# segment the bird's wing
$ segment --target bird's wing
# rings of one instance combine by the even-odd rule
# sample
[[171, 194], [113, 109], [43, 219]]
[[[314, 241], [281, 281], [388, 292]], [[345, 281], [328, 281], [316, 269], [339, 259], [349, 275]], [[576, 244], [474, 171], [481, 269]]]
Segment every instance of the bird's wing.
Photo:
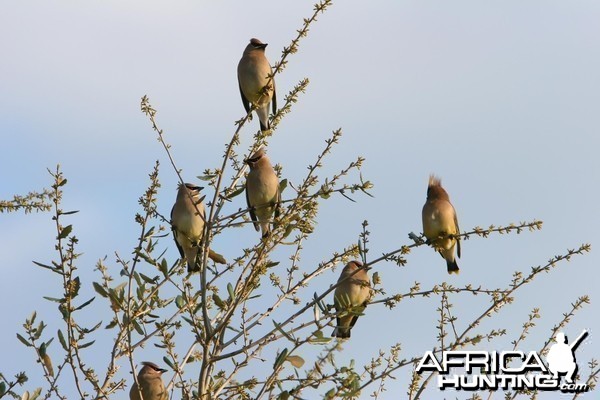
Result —
[[275, 218], [279, 218], [281, 211], [281, 193], [279, 189], [279, 184], [277, 190], [276, 198], [275, 213], [274, 211]]
[[358, 316], [354, 315], [352, 319], [349, 326], [349, 329], [353, 328], [357, 321], [358, 320]]
[[250, 203], [248, 192], [248, 188], [246, 186], [246, 196], [247, 204], [249, 211], [250, 217], [251, 215], [251, 221], [252, 219], [256, 231], [259, 231], [260, 228], [258, 223], [257, 218], [255, 214], [254, 209]]
[[184, 257], [184, 253], [182, 248], [179, 243], [177, 239], [178, 233], [177, 228], [173, 225], [172, 221], [173, 219], [173, 212], [174, 206], [171, 211], [171, 228], [173, 233], [173, 237], [176, 245], [181, 257], [183, 258]]
[[273, 89], [272, 104], [272, 112], [274, 116], [275, 114], [277, 109], [277, 105], [276, 90], [275, 81], [273, 77], [272, 80]]
[[[239, 89], [242, 101], [245, 109], [247, 113], [250, 112], [250, 103], [244, 94], [240, 83], [239, 85]], [[239, 78], [238, 81], [239, 83]]]
[[[459, 228], [457, 216], [456, 211], [454, 213], [454, 221], [456, 229], [456, 234], [460, 234], [460, 230]], [[461, 255], [461, 247], [460, 240], [461, 239], [457, 238], [457, 255], [460, 259]]]

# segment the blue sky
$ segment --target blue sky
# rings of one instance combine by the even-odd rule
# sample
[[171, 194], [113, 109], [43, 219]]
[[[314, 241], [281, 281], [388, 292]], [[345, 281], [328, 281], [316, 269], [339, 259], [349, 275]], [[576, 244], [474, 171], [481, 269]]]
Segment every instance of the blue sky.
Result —
[[[598, 312], [599, 173], [600, 81], [600, 3], [593, 1], [509, 1], [503, 2], [381, 1], [376, 3], [348, 0], [335, 3], [314, 25], [276, 84], [280, 100], [301, 78], [310, 78], [308, 90], [281, 123], [269, 147], [270, 158], [283, 166], [283, 176], [298, 183], [332, 131], [340, 126], [345, 134], [325, 166], [323, 174], [334, 174], [359, 154], [367, 158], [361, 173], [375, 184], [373, 198], [357, 196], [357, 204], [338, 197], [322, 205], [316, 234], [306, 242], [302, 261], [308, 268], [356, 240], [362, 220], [369, 220], [373, 257], [408, 243], [407, 233], [421, 231], [421, 213], [429, 173], [439, 174], [458, 212], [462, 230], [536, 219], [544, 220], [543, 231], [465, 241], [460, 276], [446, 276], [444, 262], [430, 249], [421, 247], [408, 256], [409, 265], [400, 269], [388, 262], [376, 265], [388, 293], [404, 292], [417, 280], [425, 288], [445, 280], [459, 287], [468, 283], [493, 288], [507, 286], [514, 270], [526, 270], [583, 243], [592, 243], [592, 252], [540, 277], [498, 318], [499, 325], [513, 327], [506, 338], [493, 345], [509, 347], [533, 307], [541, 307], [542, 319], [524, 345], [526, 350], [539, 348], [575, 298], [588, 293], [593, 302], [576, 316], [566, 334], [575, 338], [584, 327], [592, 332], [577, 354], [581, 363], [600, 356]], [[269, 43], [266, 54], [273, 64], [312, 11], [312, 3], [295, 1], [211, 2], [106, 1], [76, 2], [1, 2], [0, 7], [0, 133], [2, 140], [0, 199], [50, 185], [46, 169], [59, 164], [69, 181], [62, 208], [81, 210], [70, 220], [80, 241], [80, 272], [90, 296], [95, 262], [107, 256], [107, 264], [115, 266], [115, 252], [127, 256], [135, 244], [137, 229], [133, 219], [155, 159], [161, 161], [160, 211], [167, 216], [174, 198], [177, 180], [145, 116], [139, 110], [140, 97], [149, 95], [179, 168], [188, 181], [220, 162], [221, 154], [243, 112], [236, 80], [236, 65], [250, 37]], [[32, 369], [33, 354], [18, 343], [14, 333], [34, 308], [54, 319], [56, 307], [41, 298], [58, 294], [59, 282], [30, 262], [53, 259], [53, 225], [49, 214], [0, 215], [0, 265], [4, 278], [0, 284], [4, 328], [0, 331], [5, 375]], [[391, 310], [378, 306], [367, 309], [340, 358], [367, 362], [380, 349], [401, 341], [405, 358], [423, 353], [435, 344], [435, 302], [406, 302]], [[245, 228], [215, 244], [226, 256], [259, 238], [251, 228]], [[454, 297], [458, 316], [468, 318], [487, 303], [462, 295]], [[389, 395], [403, 396], [410, 371], [404, 369], [389, 386]], [[243, 131], [242, 146], [248, 146], [257, 124], [256, 119]], [[320, 289], [337, 279], [338, 270], [314, 282]], [[138, 360], [163, 357], [151, 349]], [[171, 259], [178, 255], [175, 248], [165, 241]], [[443, 393], [433, 391], [428, 398], [443, 398]], [[99, 368], [105, 360], [91, 357]], [[34, 373], [29, 388], [39, 382]]]

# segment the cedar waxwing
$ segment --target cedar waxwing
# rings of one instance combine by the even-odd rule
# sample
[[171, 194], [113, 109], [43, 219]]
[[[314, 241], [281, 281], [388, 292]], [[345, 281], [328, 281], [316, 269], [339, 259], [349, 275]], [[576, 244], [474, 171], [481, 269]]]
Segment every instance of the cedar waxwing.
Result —
[[261, 229], [263, 238], [267, 237], [270, 232], [270, 219], [273, 214], [278, 218], [281, 199], [279, 188], [279, 182], [276, 174], [262, 146], [257, 152], [245, 161], [251, 167], [246, 179], [246, 198], [252, 221], [256, 230]]
[[[337, 312], [339, 313], [350, 308], [359, 307], [359, 309], [355, 309], [356, 312], [362, 312], [366, 306], [370, 296], [370, 288], [371, 282], [368, 274], [362, 263], [358, 261], [351, 261], [344, 267], [338, 280], [338, 285], [335, 290], [334, 297], [334, 305]], [[341, 339], [350, 338], [352, 328], [358, 319], [358, 315], [349, 313], [337, 317], [337, 326], [331, 335]]]
[[[277, 108], [276, 102], [275, 81], [267, 77], [273, 72], [265, 54], [266, 44], [257, 39], [253, 38], [245, 49], [243, 55], [238, 64], [238, 80], [240, 92], [243, 104], [247, 113], [251, 109], [250, 104], [255, 105], [260, 124], [261, 131], [270, 130], [269, 113], [269, 103], [272, 103], [272, 110], [274, 115]], [[263, 92], [263, 90], [268, 83], [270, 87]]]
[[[202, 238], [204, 226], [204, 217], [205, 213], [203, 200], [200, 196], [200, 192], [202, 188], [186, 182], [184, 185], [179, 185], [177, 197], [174, 205], [171, 211], [171, 224], [175, 241], [178, 249], [182, 258], [185, 257], [188, 265], [188, 272], [194, 272], [200, 270], [197, 266], [196, 260], [199, 250], [198, 245]], [[209, 257], [217, 263], [226, 264], [226, 260], [219, 254], [209, 250]]]
[[[168, 400], [168, 395], [162, 380], [162, 374], [168, 370], [162, 369], [152, 362], [143, 362], [143, 366], [138, 374], [137, 381], [140, 383], [143, 400]], [[130, 400], [141, 400], [138, 385], [134, 382], [130, 390]]]
[[448, 273], [459, 273], [459, 268], [455, 259], [454, 250], [456, 246], [457, 254], [460, 259], [461, 253], [460, 240], [453, 238], [448, 238], [447, 235], [458, 235], [460, 232], [456, 212], [452, 204], [447, 193], [441, 185], [441, 180], [433, 175], [430, 175], [427, 194], [427, 199], [422, 211], [423, 231], [428, 240], [439, 252], [442, 257], [446, 260]]

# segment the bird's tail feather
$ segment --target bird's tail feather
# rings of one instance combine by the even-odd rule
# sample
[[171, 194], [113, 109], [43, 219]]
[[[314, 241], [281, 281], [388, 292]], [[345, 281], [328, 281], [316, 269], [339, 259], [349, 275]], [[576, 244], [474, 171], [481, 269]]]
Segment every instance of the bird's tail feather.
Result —
[[351, 330], [347, 327], [341, 327], [337, 326], [334, 330], [331, 337], [335, 337], [339, 339], [347, 339], [351, 337]]
[[447, 270], [449, 274], [454, 274], [452, 273], [458, 274], [459, 272], [459, 268], [455, 259], [453, 260], [447, 260]]

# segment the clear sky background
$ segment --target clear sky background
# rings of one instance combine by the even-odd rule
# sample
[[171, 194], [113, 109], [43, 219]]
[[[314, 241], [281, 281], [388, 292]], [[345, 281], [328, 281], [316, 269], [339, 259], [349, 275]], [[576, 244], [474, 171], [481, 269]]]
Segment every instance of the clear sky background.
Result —
[[[283, 120], [269, 146], [270, 159], [283, 166], [283, 176], [298, 183], [333, 129], [343, 128], [344, 136], [323, 169], [326, 174], [336, 173], [359, 154], [367, 158], [361, 173], [375, 184], [372, 198], [358, 195], [354, 204], [340, 197], [324, 202], [315, 234], [305, 243], [302, 263], [308, 268], [357, 240], [363, 219], [370, 221], [371, 258], [409, 243], [408, 232], [421, 233], [421, 214], [429, 173], [439, 174], [458, 212], [461, 230], [543, 219], [543, 231], [483, 239], [475, 237], [463, 243], [460, 276], [448, 276], [442, 259], [425, 246], [411, 253], [404, 269], [387, 262], [376, 265], [388, 293], [405, 292], [417, 280], [424, 289], [445, 281], [457, 286], [472, 285], [493, 288], [508, 286], [514, 270], [524, 271], [583, 243], [592, 243], [592, 252], [538, 278], [495, 320], [478, 330], [509, 327], [508, 336], [492, 344], [483, 343], [479, 349], [510, 349], [531, 309], [540, 306], [542, 318], [521, 348], [526, 351], [539, 349], [578, 295], [590, 294], [592, 303], [579, 312], [565, 333], [573, 339], [585, 328], [592, 332], [576, 353], [584, 375], [588, 359], [600, 357], [599, 286], [599, 207], [600, 3], [596, 1], [369, 1], [343, 0], [322, 15], [276, 82], [280, 100], [301, 78], [310, 78], [309, 89]], [[138, 228], [133, 219], [155, 160], [161, 160], [160, 212], [167, 216], [174, 199], [177, 179], [146, 117], [139, 111], [140, 98], [147, 93], [185, 179], [192, 182], [206, 168], [219, 166], [222, 152], [244, 111], [237, 91], [236, 65], [251, 36], [268, 43], [267, 55], [273, 64], [312, 11], [312, 1], [270, 1], [243, 2], [157, 1], [25, 1], [0, 3], [0, 199], [49, 186], [51, 179], [45, 170], [59, 163], [68, 180], [62, 209], [81, 211], [70, 218], [82, 254], [79, 264], [86, 299], [94, 294], [90, 282], [99, 278], [94, 264], [103, 257], [116, 276], [115, 252], [127, 257], [135, 245]], [[57, 318], [56, 305], [41, 298], [60, 294], [58, 278], [30, 263], [54, 260], [54, 229], [49, 212], [25, 216], [17, 213], [0, 215], [0, 301], [2, 312], [0, 370], [9, 377], [22, 370], [34, 371], [26, 387], [32, 389], [42, 383], [33, 353], [18, 342], [15, 333], [34, 308], [49, 322]], [[404, 358], [420, 355], [435, 344], [438, 301], [405, 301], [392, 311], [375, 305], [359, 320], [339, 360], [355, 359], [364, 364], [380, 350], [401, 341]], [[462, 328], [489, 304], [482, 296], [452, 295]], [[249, 226], [214, 243], [217, 250], [228, 256], [259, 239]], [[384, 398], [404, 398], [410, 370], [402, 369], [390, 383]], [[340, 270], [326, 274], [302, 295], [306, 299], [336, 280]], [[243, 131], [242, 145], [247, 147], [258, 125], [256, 118]], [[105, 356], [98, 347], [88, 362], [104, 371]], [[136, 359], [161, 361], [162, 354], [151, 346]], [[163, 241], [171, 261], [178, 255], [170, 240]], [[426, 398], [455, 397], [433, 389]], [[122, 360], [122, 376], [130, 377], [126, 362]], [[97, 300], [93, 310], [101, 312], [106, 306]], [[240, 195], [231, 209], [244, 206]], [[60, 326], [52, 322], [48, 329], [53, 333]], [[545, 393], [541, 398], [556, 398], [559, 394]]]

